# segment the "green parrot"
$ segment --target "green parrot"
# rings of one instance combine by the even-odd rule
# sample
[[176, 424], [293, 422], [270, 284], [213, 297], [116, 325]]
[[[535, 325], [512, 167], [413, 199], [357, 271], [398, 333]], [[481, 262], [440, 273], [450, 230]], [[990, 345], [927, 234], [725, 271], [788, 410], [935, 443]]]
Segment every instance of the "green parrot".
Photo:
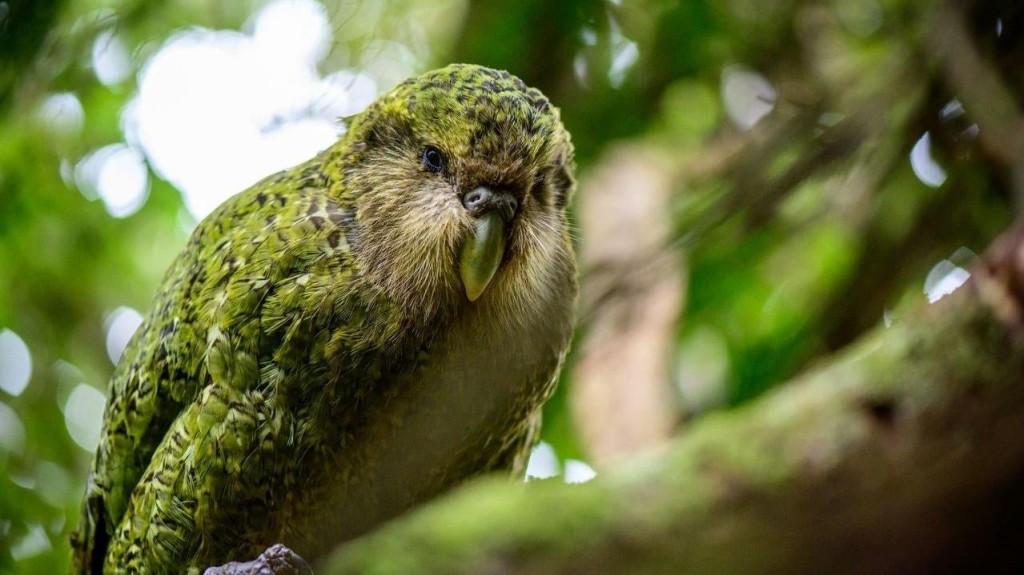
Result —
[[496, 470], [522, 477], [530, 449], [537, 441], [542, 403], [550, 396], [570, 340], [577, 288], [575, 257], [565, 210], [574, 190], [573, 147], [557, 111], [543, 94], [507, 72], [458, 63], [405, 81], [351, 119], [340, 141], [303, 164], [269, 177], [226, 201], [200, 224], [165, 276], [150, 310], [114, 372], [100, 440], [87, 485], [80, 522], [73, 538], [72, 574], [200, 572], [207, 567], [250, 558], [279, 543], [309, 560], [469, 478]]

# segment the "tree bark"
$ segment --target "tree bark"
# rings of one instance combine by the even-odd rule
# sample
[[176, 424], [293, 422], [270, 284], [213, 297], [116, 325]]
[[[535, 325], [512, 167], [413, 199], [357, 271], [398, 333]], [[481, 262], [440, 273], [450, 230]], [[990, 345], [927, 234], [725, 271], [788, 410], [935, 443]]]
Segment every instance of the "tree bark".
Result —
[[664, 449], [637, 458], [583, 486], [548, 481], [523, 485], [489, 479], [463, 489], [340, 548], [317, 569], [320, 574], [459, 573], [547, 574], [564, 573], [938, 573], [964, 570], [1019, 571], [1024, 565], [1020, 554], [1024, 485], [1024, 227], [1018, 226], [996, 241], [963, 287], [936, 303], [908, 310], [888, 328], [879, 328], [830, 361], [744, 407], [700, 419]]

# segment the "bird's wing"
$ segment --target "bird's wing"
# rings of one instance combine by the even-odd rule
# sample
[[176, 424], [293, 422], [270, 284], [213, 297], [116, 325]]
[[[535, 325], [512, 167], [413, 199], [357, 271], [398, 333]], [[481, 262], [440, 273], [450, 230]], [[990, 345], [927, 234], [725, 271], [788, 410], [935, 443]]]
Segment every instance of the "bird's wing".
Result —
[[[219, 412], [213, 406], [233, 393], [266, 392], [294, 371], [308, 368], [309, 327], [332, 320], [336, 309], [344, 308], [345, 284], [352, 279], [350, 241], [354, 241], [351, 215], [323, 191], [326, 184], [316, 159], [288, 171], [272, 176], [227, 201], [199, 225], [165, 277], [148, 317], [129, 343], [111, 381], [110, 397], [77, 532], [73, 536], [73, 573], [100, 574], [108, 546], [131, 503], [143, 474], [160, 471], [151, 464], [157, 449], [172, 451], [171, 446], [209, 432], [201, 423]], [[313, 297], [314, 290], [331, 293], [329, 297]], [[182, 427], [187, 433], [170, 432]]]

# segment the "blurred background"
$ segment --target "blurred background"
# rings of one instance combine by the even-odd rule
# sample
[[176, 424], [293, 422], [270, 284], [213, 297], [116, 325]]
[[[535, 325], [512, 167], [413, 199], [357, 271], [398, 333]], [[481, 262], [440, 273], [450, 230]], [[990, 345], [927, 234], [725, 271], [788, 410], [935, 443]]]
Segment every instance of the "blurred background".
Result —
[[627, 455], [654, 448], [706, 413], [741, 405], [869, 331], [900, 322], [902, 308], [941, 298], [966, 280], [970, 262], [1024, 205], [1024, 129], [1019, 113], [1024, 84], [1024, 7], [1015, 2], [932, 2], [921, 0], [522, 0], [511, 4], [473, 0], [246, 0], [12, 0], [0, 1], [0, 572], [57, 573], [67, 569], [67, 535], [76, 521], [88, 465], [99, 434], [108, 378], [167, 267], [198, 221], [227, 197], [331, 144], [343, 130], [338, 118], [353, 114], [404, 78], [457, 60], [507, 69], [545, 92], [561, 110], [577, 150], [579, 188], [573, 212], [582, 266], [580, 329], [558, 394], [547, 407], [543, 442], [531, 462], [530, 474], [583, 482]]

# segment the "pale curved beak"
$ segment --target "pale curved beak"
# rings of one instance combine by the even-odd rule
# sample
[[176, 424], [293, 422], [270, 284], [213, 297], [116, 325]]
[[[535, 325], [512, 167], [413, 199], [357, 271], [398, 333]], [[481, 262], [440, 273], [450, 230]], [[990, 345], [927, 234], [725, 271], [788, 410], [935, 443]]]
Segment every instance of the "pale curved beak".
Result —
[[467, 298], [471, 301], [476, 301], [485, 290], [495, 275], [504, 257], [507, 234], [507, 226], [515, 215], [519, 203], [508, 193], [496, 193], [486, 187], [479, 187], [464, 195], [463, 206], [476, 217], [475, 227], [472, 235], [464, 241], [460, 256], [460, 272]]
[[461, 250], [460, 271], [466, 294], [470, 301], [477, 300], [492, 280], [504, 256], [505, 240], [505, 221], [497, 211], [488, 211], [477, 219], [474, 232], [464, 243]]

